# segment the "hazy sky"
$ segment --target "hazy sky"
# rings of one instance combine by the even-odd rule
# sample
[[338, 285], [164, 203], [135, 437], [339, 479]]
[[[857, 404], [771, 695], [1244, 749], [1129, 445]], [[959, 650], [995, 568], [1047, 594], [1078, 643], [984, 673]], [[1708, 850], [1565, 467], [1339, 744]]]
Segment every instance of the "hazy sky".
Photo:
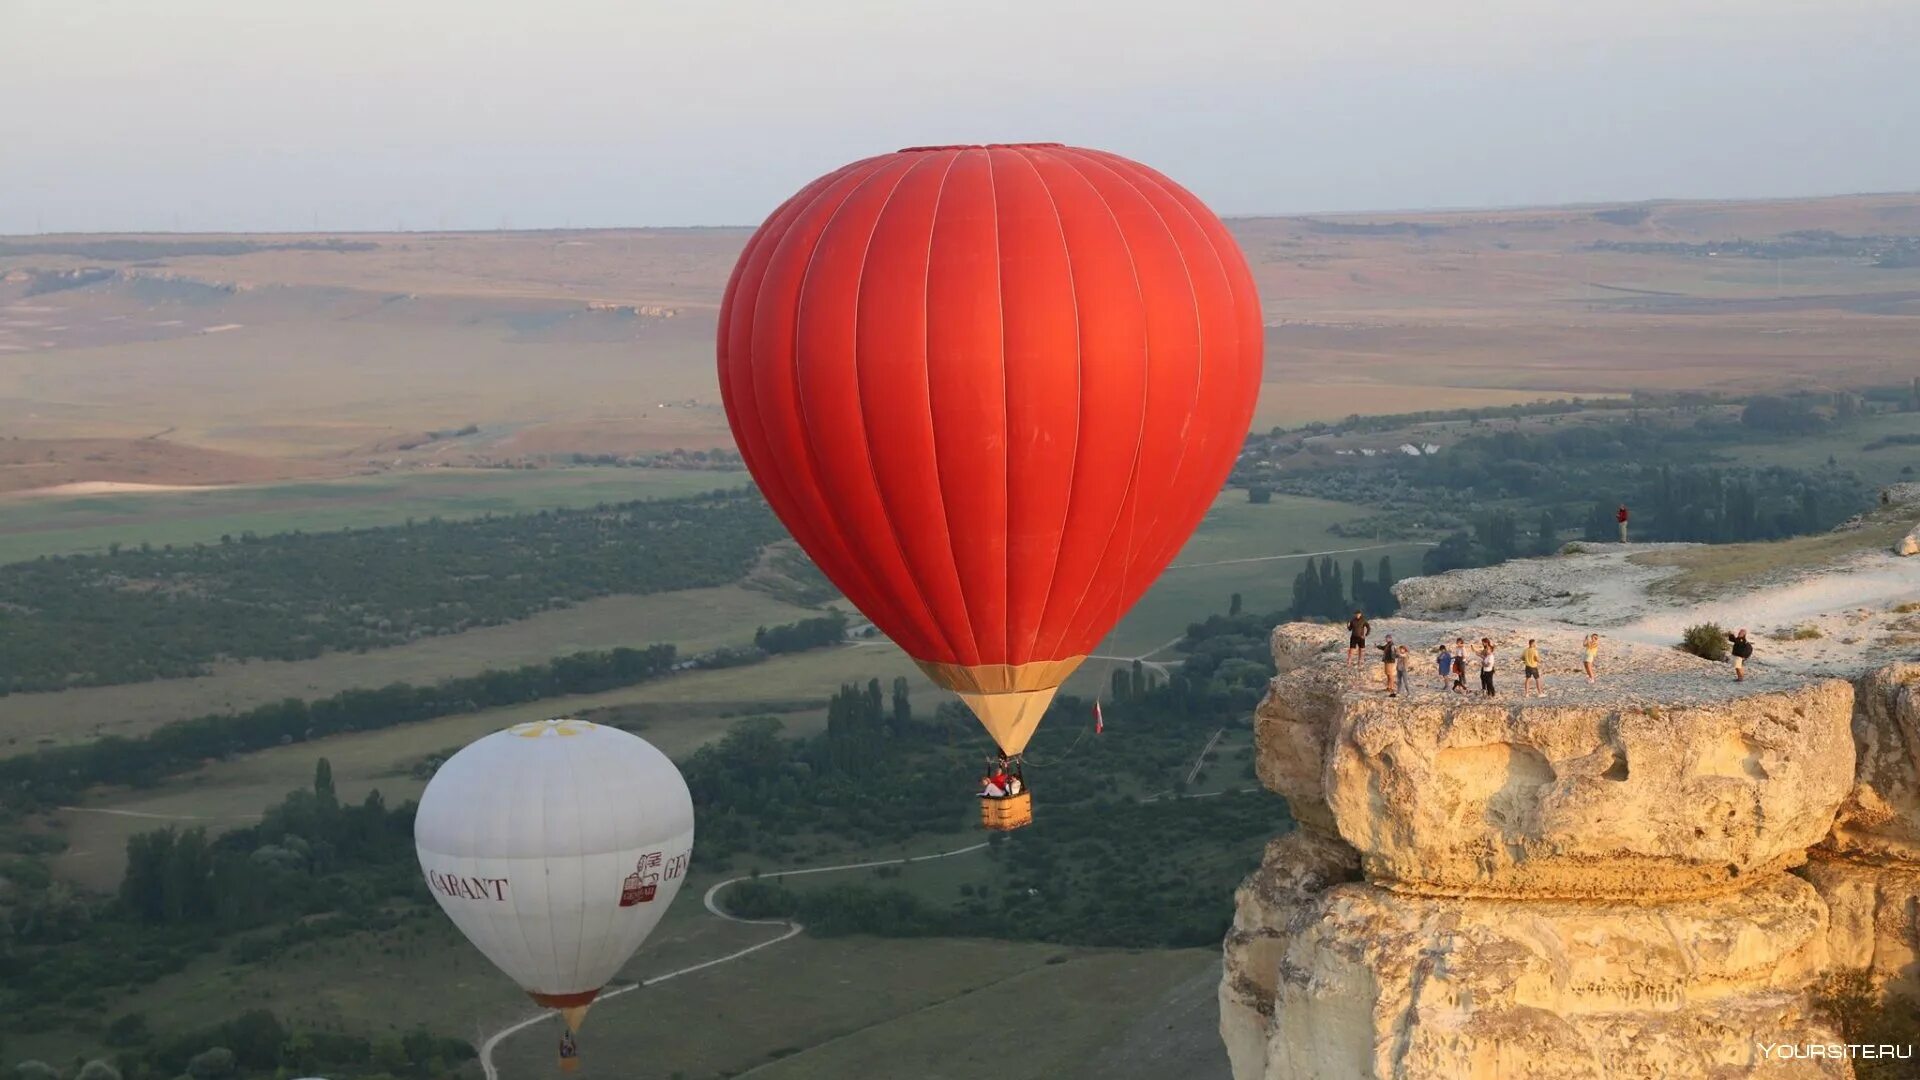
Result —
[[1111, 149], [1161, 167], [1225, 213], [1493, 205], [1684, 196], [1749, 196], [1920, 189], [1920, 0], [972, 0], [511, 0], [0, 0], [0, 232], [144, 229], [381, 229], [754, 223], [807, 179], [858, 156], [925, 142], [1064, 141]]

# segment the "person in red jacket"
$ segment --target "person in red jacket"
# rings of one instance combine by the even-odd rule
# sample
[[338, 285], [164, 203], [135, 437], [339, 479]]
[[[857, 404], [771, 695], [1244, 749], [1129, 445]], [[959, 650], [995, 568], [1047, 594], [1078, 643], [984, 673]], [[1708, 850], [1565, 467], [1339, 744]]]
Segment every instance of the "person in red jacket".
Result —
[[1619, 505], [1615, 515], [1619, 528], [1619, 539], [1622, 544], [1628, 543], [1628, 532], [1629, 512], [1627, 507], [1624, 503]]

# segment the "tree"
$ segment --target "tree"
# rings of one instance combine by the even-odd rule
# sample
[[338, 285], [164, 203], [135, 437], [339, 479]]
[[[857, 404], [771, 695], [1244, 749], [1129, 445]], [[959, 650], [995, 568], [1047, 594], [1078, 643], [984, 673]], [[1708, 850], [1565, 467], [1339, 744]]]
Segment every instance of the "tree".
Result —
[[144, 1014], [135, 1012], [122, 1015], [109, 1024], [105, 1034], [106, 1045], [117, 1047], [128, 1047], [138, 1045], [149, 1040], [151, 1035], [147, 1020]]
[[370, 1061], [372, 1065], [387, 1072], [397, 1074], [408, 1069], [410, 1062], [403, 1043], [400, 1038], [389, 1034], [381, 1037], [373, 1043]]
[[188, 1063], [187, 1074], [195, 1080], [223, 1080], [235, 1076], [237, 1067], [235, 1056], [232, 1051], [224, 1047], [215, 1047], [194, 1056]]
[[122, 1074], [105, 1060], [96, 1059], [87, 1062], [76, 1075], [75, 1080], [122, 1080]]
[[1536, 534], [1535, 553], [1542, 556], [1551, 555], [1558, 549], [1558, 527], [1551, 510], [1543, 510], [1539, 519]]
[[337, 794], [334, 783], [330, 761], [322, 756], [316, 763], [313, 787], [316, 797], [326, 804], [333, 805], [337, 804]]
[[1493, 562], [1504, 561], [1513, 557], [1518, 553], [1517, 538], [1517, 528], [1513, 515], [1505, 510], [1496, 510], [1476, 526], [1478, 542], [1487, 549]]
[[1785, 398], [1765, 395], [1751, 398], [1742, 410], [1741, 421], [1743, 426], [1760, 432], [1797, 434], [1820, 430], [1824, 423], [1810, 404], [1801, 398]]
[[25, 1060], [17, 1064], [14, 1068], [14, 1076], [21, 1080], [60, 1080], [60, 1074], [59, 1070], [44, 1062], [36, 1060]]
[[893, 733], [897, 736], [904, 736], [912, 725], [912, 709], [907, 678], [898, 675], [892, 683], [892, 723]]
[[1368, 590], [1363, 561], [1356, 557], [1351, 565], [1350, 587], [1352, 601], [1356, 607], [1370, 610], [1372, 597]]
[[1242, 594], [1238, 592], [1233, 592], [1230, 597], [1229, 612], [1229, 616], [1238, 616], [1242, 611]]
[[1271, 502], [1272, 492], [1270, 488], [1258, 485], [1248, 486], [1248, 501], [1253, 504], [1266, 504]]

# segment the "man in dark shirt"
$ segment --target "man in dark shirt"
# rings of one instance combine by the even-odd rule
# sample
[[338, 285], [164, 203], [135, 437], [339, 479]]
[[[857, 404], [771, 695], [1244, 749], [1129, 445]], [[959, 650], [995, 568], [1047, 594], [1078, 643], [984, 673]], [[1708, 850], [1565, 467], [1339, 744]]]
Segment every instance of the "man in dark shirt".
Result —
[[1397, 649], [1392, 635], [1388, 634], [1383, 644], [1378, 647], [1381, 652], [1384, 666], [1383, 680], [1386, 693], [1390, 696], [1397, 696], [1397, 681], [1396, 677], [1397, 659]]
[[1356, 666], [1366, 646], [1366, 638], [1370, 630], [1370, 625], [1362, 611], [1356, 610], [1348, 625], [1349, 634], [1348, 665], [1350, 669]]

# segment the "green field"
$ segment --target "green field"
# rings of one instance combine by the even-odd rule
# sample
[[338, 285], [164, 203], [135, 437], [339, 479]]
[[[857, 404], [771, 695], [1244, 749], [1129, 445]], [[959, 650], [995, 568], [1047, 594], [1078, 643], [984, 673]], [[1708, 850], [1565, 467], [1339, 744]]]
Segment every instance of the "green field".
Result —
[[1900, 473], [1903, 466], [1920, 470], [1920, 445], [1894, 445], [1866, 452], [1863, 447], [1883, 437], [1893, 435], [1920, 436], [1920, 412], [1884, 414], [1863, 418], [1848, 424], [1844, 430], [1790, 438], [1760, 439], [1718, 451], [1749, 465], [1775, 465], [1811, 470], [1824, 469], [1830, 456], [1840, 468], [1853, 471], [1875, 486], [1920, 479], [1918, 475]]
[[[598, 709], [622, 709], [661, 748], [676, 757], [721, 734], [736, 717], [772, 711], [797, 731], [824, 723], [823, 701], [843, 683], [907, 676], [918, 706], [929, 709], [940, 697], [905, 655], [889, 643], [877, 642], [778, 657], [754, 666], [692, 673], [599, 694], [556, 699], [300, 744], [220, 761], [146, 790], [98, 792], [64, 817], [71, 849], [55, 861], [63, 878], [107, 889], [118, 880], [127, 836], [170, 822], [228, 827], [253, 821], [261, 810], [310, 780], [314, 758], [329, 757], [343, 797], [357, 799], [376, 786], [394, 802], [417, 794], [421, 784], [406, 774], [410, 763], [515, 722]], [[136, 733], [158, 722], [292, 696], [317, 697], [349, 686], [426, 681], [583, 649], [668, 640], [690, 649], [750, 640], [754, 628], [805, 614], [762, 593], [731, 586], [650, 596], [609, 598], [512, 624], [359, 655], [339, 654], [301, 662], [233, 665], [205, 678], [9, 698], [4, 736], [23, 749], [32, 741], [83, 739], [106, 733]], [[1223, 495], [1184, 552], [1105, 644], [1111, 656], [1131, 656], [1169, 646], [1191, 622], [1224, 610], [1236, 591], [1251, 612], [1286, 607], [1300, 560], [1290, 554], [1371, 545], [1367, 540], [1332, 537], [1326, 526], [1359, 515], [1361, 507], [1279, 495], [1268, 505], [1249, 504], [1241, 492]], [[1345, 566], [1357, 556], [1372, 570], [1381, 554], [1390, 555], [1402, 575], [1417, 567], [1419, 546], [1396, 546], [1335, 556]], [[1116, 661], [1091, 660], [1066, 688], [1087, 698], [1104, 691]], [[1239, 769], [1232, 764], [1209, 772], [1221, 786], [1232, 786]], [[1154, 654], [1162, 663], [1178, 660], [1166, 649]]]
[[379, 687], [396, 682], [423, 683], [473, 674], [484, 669], [536, 663], [573, 652], [670, 642], [687, 654], [749, 642], [757, 626], [792, 622], [818, 613], [785, 603], [765, 592], [733, 585], [645, 595], [598, 598], [515, 622], [363, 653], [330, 653], [312, 660], [227, 662], [201, 677], [8, 696], [0, 708], [0, 755], [47, 745], [86, 741], [106, 735], [135, 736], [163, 723], [219, 712], [240, 711], [292, 697], [317, 699], [356, 687]]
[[[1207, 972], [1219, 961], [1211, 950], [1126, 952], [990, 941], [842, 939], [817, 940], [805, 935], [761, 953], [613, 1000], [593, 1015], [582, 1042], [582, 1078], [755, 1076], [767, 1078], [914, 1077], [1007, 1077], [1021, 1080], [1073, 1076], [1110, 1041], [1124, 1034], [1174, 986]], [[505, 1042], [497, 1058], [503, 1076], [532, 1078], [551, 1068], [553, 1030], [542, 1026]]]
[[399, 472], [337, 480], [236, 486], [202, 491], [0, 498], [0, 562], [106, 550], [111, 545], [213, 543], [223, 536], [370, 527], [438, 517], [448, 520], [693, 494], [748, 483], [745, 472], [685, 471], [633, 468], [573, 468], [536, 470], [442, 469]]
[[[693, 672], [599, 694], [564, 697], [284, 746], [215, 762], [147, 789], [94, 791], [81, 808], [61, 813], [70, 849], [53, 860], [57, 875], [100, 890], [116, 887], [124, 862], [125, 842], [131, 835], [170, 824], [207, 826], [212, 832], [251, 823], [268, 806], [310, 782], [316, 758], [329, 758], [342, 800], [357, 801], [375, 787], [392, 803], [417, 797], [425, 784], [409, 774], [410, 764], [518, 722], [618, 708], [639, 719], [641, 735], [676, 759], [721, 735], [736, 717], [773, 712], [795, 732], [815, 731], [825, 724], [825, 699], [844, 682], [891, 677], [917, 671], [892, 645], [880, 644], [782, 656], [748, 667]], [[922, 680], [916, 683], [916, 706], [931, 709], [934, 690]]]

